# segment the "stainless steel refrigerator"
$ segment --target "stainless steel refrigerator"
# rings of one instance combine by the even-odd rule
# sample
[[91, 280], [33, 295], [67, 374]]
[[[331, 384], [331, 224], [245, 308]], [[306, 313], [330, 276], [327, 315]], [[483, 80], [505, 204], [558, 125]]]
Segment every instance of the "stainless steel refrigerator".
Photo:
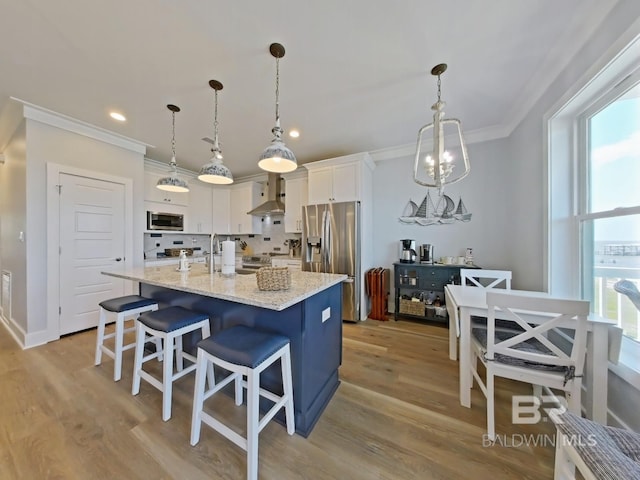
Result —
[[348, 278], [343, 284], [342, 316], [344, 321], [360, 321], [360, 308], [361, 286], [360, 263], [361, 228], [360, 221], [360, 202], [333, 203], [303, 206], [302, 263], [302, 271], [347, 274]]

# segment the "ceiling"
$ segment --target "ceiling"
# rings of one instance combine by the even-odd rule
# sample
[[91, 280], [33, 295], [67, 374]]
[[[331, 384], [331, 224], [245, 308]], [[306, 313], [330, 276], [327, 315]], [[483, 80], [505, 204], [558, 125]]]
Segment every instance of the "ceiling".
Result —
[[[280, 115], [284, 130], [299, 129], [302, 134], [296, 140], [285, 136], [285, 142], [296, 154], [299, 164], [362, 151], [380, 153], [414, 144], [419, 127], [431, 122], [430, 107], [436, 96], [436, 79], [428, 73], [438, 62], [450, 65], [442, 79], [442, 99], [447, 102], [446, 114], [460, 119], [469, 140], [506, 137], [611, 10], [617, 0], [402, 0], [395, 2], [360, 0], [287, 1], [157, 0], [113, 0], [93, 3], [85, 0], [0, 0], [0, 116], [13, 97], [149, 144], [146, 157], [168, 163], [171, 156], [171, 114], [165, 105], [172, 103], [183, 109], [176, 116], [176, 145], [178, 166], [195, 171], [208, 161], [210, 145], [200, 139], [213, 136], [213, 92], [207, 81], [217, 79], [225, 86], [219, 94], [219, 131], [226, 164], [237, 178], [260, 173], [256, 159], [270, 141], [275, 117], [275, 60], [269, 53], [269, 44], [279, 41], [287, 50], [280, 62]], [[123, 113], [128, 119], [122, 124], [107, 117], [112, 109]], [[0, 131], [0, 151], [12, 132]]]

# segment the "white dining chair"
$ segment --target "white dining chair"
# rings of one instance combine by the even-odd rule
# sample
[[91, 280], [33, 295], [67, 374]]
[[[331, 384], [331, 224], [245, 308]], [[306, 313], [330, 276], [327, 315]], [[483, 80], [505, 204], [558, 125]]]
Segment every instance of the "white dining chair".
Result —
[[[460, 284], [463, 286], [474, 286], [488, 290], [498, 288], [510, 290], [511, 288], [512, 272], [505, 270], [466, 269], [465, 269], [460, 269]], [[449, 347], [451, 360], [457, 360], [457, 339], [460, 335], [460, 320], [457, 312], [449, 312], [449, 336], [450, 343]], [[476, 318], [472, 318], [472, 322], [478, 323]]]
[[[580, 416], [582, 377], [586, 350], [587, 318], [589, 311], [589, 301], [523, 296], [492, 291], [487, 293], [488, 316], [486, 328], [473, 328], [471, 333], [470, 372], [487, 398], [487, 430], [489, 439], [495, 440], [494, 397], [494, 377], [502, 377], [533, 384], [534, 395], [539, 396], [543, 386], [565, 392], [568, 410]], [[517, 325], [522, 331], [495, 331], [495, 309], [501, 310], [501, 317], [505, 316]], [[567, 352], [557, 345], [557, 339], [561, 337], [566, 340], [566, 336], [552, 331], [558, 327], [564, 328], [564, 332], [573, 331], [573, 339]], [[486, 372], [486, 381], [477, 372], [477, 359], [484, 364]], [[545, 319], [533, 322], [533, 317]]]
[[511, 289], [512, 272], [505, 270], [466, 269], [461, 269], [460, 271], [461, 285], [471, 285], [486, 289], [499, 288]]

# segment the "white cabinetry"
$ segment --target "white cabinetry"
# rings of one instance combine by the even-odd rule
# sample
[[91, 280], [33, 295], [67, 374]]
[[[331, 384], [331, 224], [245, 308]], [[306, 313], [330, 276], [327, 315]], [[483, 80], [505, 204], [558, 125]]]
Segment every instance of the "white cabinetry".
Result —
[[221, 187], [217, 186], [212, 188], [212, 232], [219, 234], [230, 234], [230, 189], [226, 187]]
[[189, 192], [182, 193], [174, 192], [169, 192], [161, 190], [156, 187], [158, 180], [169, 174], [169, 172], [163, 175], [153, 172], [145, 171], [144, 178], [144, 197], [145, 201], [172, 205], [187, 206], [189, 203]]
[[236, 184], [230, 187], [230, 234], [262, 234], [262, 221], [261, 217], [249, 215], [248, 212], [258, 206], [262, 200], [261, 196], [262, 188], [259, 183], [253, 181]]
[[309, 170], [308, 181], [308, 204], [317, 204], [322, 203], [352, 201], [361, 199], [363, 192], [362, 184], [366, 173], [363, 169], [371, 167], [364, 164], [362, 154], [357, 154], [323, 161], [309, 163], [304, 165]]
[[199, 185], [193, 182], [190, 185], [188, 214], [187, 214], [185, 231], [189, 233], [216, 233], [212, 231], [212, 212], [213, 188], [206, 185]]
[[308, 187], [308, 182], [307, 178], [294, 178], [292, 179], [286, 179], [285, 188], [285, 204], [284, 225], [286, 233], [302, 233], [302, 206], [307, 205]]

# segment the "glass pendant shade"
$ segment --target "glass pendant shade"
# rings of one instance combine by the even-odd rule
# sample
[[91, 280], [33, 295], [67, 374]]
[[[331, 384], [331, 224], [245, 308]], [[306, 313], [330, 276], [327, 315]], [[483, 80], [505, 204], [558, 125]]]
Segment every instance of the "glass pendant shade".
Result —
[[214, 156], [208, 164], [203, 165], [199, 172], [198, 179], [206, 183], [219, 184], [230, 184], [234, 181], [230, 170], [222, 163], [222, 159], [217, 158]]
[[277, 173], [285, 173], [293, 171], [297, 169], [297, 163], [296, 158], [292, 151], [285, 145], [281, 138], [282, 132], [278, 124], [272, 131], [274, 134], [274, 138], [271, 143], [262, 153], [259, 159], [258, 166], [265, 171]]
[[470, 173], [470, 164], [459, 119], [443, 119], [445, 102], [440, 100], [440, 76], [447, 68], [446, 64], [439, 64], [432, 69], [431, 73], [438, 76], [438, 97], [436, 103], [430, 108], [434, 111], [433, 122], [419, 129], [414, 166], [414, 181], [423, 186], [438, 188], [441, 192], [445, 184], [453, 184], [465, 178]]
[[284, 143], [282, 139], [283, 130], [280, 125], [279, 106], [279, 60], [285, 55], [285, 50], [282, 45], [275, 43], [270, 45], [270, 52], [272, 56], [276, 58], [276, 123], [272, 130], [274, 136], [270, 145], [265, 148], [259, 158], [258, 167], [268, 172], [279, 173], [285, 173], [293, 171], [297, 169], [297, 161], [294, 154]]
[[156, 187], [161, 190], [172, 192], [183, 193], [189, 192], [189, 190], [187, 182], [178, 176], [175, 146], [175, 113], [180, 111], [180, 108], [174, 105], [169, 104], [167, 107], [172, 113], [172, 156], [170, 164], [171, 168], [171, 172], [168, 177], [164, 177], [158, 180]]
[[190, 192], [187, 183], [183, 180], [176, 178], [166, 177], [158, 181], [157, 188], [166, 191], [179, 193], [183, 193]]
[[224, 165], [223, 161], [223, 157], [218, 138], [218, 92], [223, 89], [222, 83], [216, 80], [209, 80], [209, 86], [215, 91], [214, 100], [214, 139], [207, 138], [203, 138], [203, 140], [213, 144], [212, 153], [212, 157], [209, 162], [201, 167], [198, 177], [200, 181], [213, 184], [230, 184], [234, 181], [233, 176], [229, 168]]
[[159, 179], [156, 186], [158, 189], [171, 192], [185, 193], [189, 191], [188, 185], [185, 180], [179, 178], [175, 165], [175, 158], [172, 158], [172, 165], [174, 170], [171, 172], [170, 176]]

